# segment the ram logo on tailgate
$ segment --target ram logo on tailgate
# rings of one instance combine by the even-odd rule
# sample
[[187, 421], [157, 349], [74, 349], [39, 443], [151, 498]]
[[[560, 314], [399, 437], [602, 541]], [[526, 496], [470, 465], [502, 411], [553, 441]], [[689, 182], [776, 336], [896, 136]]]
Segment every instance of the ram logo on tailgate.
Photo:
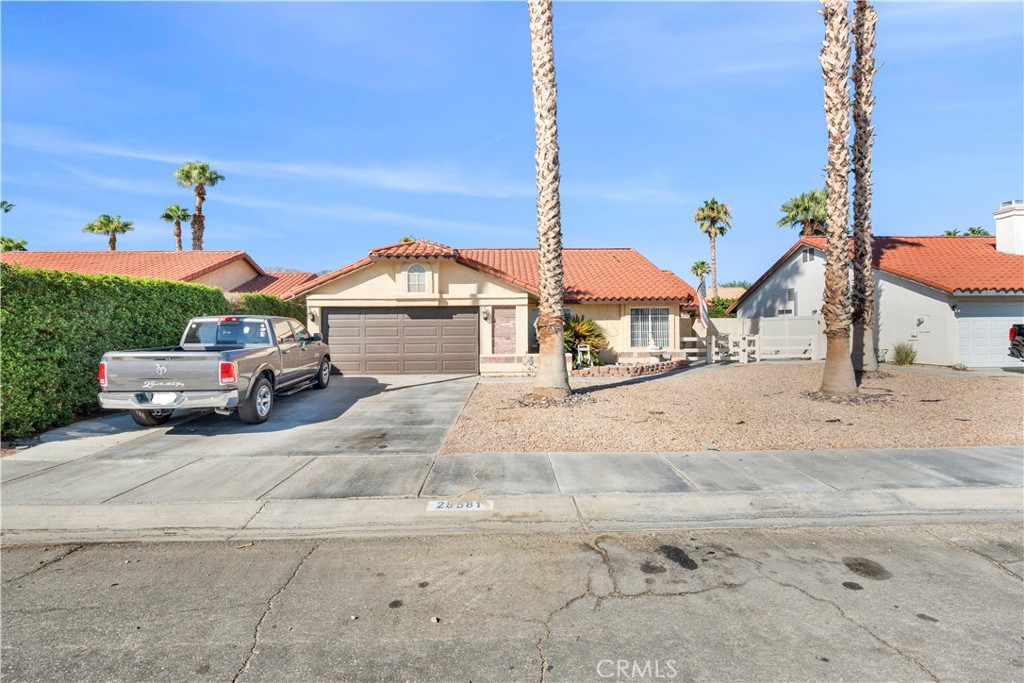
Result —
[[165, 365], [157, 364], [156, 369], [156, 374], [161, 377], [167, 373], [167, 368]]

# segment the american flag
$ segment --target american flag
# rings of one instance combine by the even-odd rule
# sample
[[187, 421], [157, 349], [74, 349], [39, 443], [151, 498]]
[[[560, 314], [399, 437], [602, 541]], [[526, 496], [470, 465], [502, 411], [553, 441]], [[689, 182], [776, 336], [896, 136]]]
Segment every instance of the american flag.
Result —
[[697, 290], [699, 308], [700, 318], [701, 322], [705, 328], [709, 328], [709, 318], [706, 297], [706, 288], [704, 280], [702, 279]]

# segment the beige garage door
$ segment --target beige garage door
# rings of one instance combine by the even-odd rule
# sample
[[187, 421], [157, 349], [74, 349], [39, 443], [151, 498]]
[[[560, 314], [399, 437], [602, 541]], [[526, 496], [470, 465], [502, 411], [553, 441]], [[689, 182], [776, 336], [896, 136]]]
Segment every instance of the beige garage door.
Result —
[[438, 373], [477, 373], [479, 359], [478, 308], [329, 308], [323, 310], [324, 336], [331, 349], [332, 362], [342, 373], [353, 374]]

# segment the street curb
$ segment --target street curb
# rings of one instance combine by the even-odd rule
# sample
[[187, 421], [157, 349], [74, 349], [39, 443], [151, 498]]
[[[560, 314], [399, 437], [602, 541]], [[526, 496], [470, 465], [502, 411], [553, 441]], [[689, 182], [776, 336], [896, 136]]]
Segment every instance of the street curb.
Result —
[[431, 501], [421, 498], [245, 501], [241, 502], [77, 505], [4, 505], [0, 544], [5, 545], [45, 543], [191, 541], [510, 533], [597, 533], [687, 529], [1024, 522], [1024, 490], [1020, 487], [952, 487], [937, 489], [888, 489], [823, 492], [765, 492], [555, 495], [492, 497], [493, 509], [428, 511]]

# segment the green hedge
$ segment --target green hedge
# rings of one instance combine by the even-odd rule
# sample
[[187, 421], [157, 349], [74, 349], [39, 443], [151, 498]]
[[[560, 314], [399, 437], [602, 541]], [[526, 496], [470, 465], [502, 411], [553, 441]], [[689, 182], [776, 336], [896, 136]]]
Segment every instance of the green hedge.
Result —
[[97, 365], [103, 352], [177, 344], [188, 319], [197, 315], [228, 315], [233, 309], [219, 289], [200, 285], [108, 275], [84, 275], [60, 271], [33, 270], [0, 263], [0, 380], [3, 384], [0, 399], [0, 432], [6, 438], [27, 436], [52, 427], [64, 425], [98, 410]]
[[250, 315], [258, 315], [281, 316], [293, 318], [304, 324], [306, 323], [306, 306], [288, 302], [274, 296], [257, 293], [247, 293], [240, 296], [236, 304], [236, 313]]

